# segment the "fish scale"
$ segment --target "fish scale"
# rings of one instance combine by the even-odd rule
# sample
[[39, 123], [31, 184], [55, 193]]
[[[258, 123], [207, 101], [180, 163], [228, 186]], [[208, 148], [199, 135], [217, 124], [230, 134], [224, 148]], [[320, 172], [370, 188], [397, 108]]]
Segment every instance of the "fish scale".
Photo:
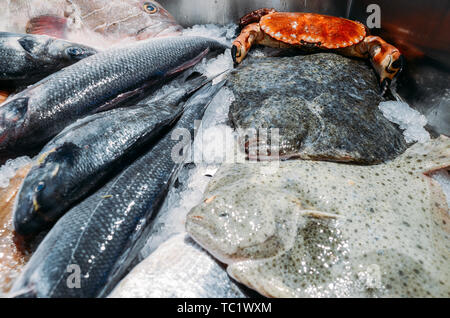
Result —
[[[18, 196], [18, 201], [14, 211], [15, 230], [22, 235], [37, 234], [55, 221], [78, 200], [86, 196], [106, 178], [110, 175], [127, 160], [137, 156], [141, 147], [151, 144], [161, 133], [165, 129], [179, 117], [181, 109], [164, 103], [160, 105], [144, 105], [126, 108], [122, 108], [89, 116], [68, 127], [48, 144], [44, 148], [38, 156], [39, 160], [30, 171], [24, 181]], [[38, 191], [39, 184], [45, 186], [42, 190]]]
[[207, 50], [224, 48], [217, 41], [200, 37], [171, 37], [173, 38], [155, 39], [124, 47], [103, 52], [85, 59], [54, 74], [41, 81], [17, 95], [3, 106], [0, 111], [0, 150], [37, 147], [57, 134], [74, 121], [90, 113], [103, 110], [102, 106], [108, 103], [108, 108], [114, 107], [117, 97], [124, 98], [124, 94], [136, 95], [137, 88], [161, 81], [173, 71], [179, 71], [188, 67], [190, 62], [195, 63], [197, 58], [201, 57]]
[[[10, 295], [20, 297], [85, 297], [106, 296], [124, 274], [145, 243], [149, 227], [145, 227], [146, 223], [157, 210], [165, 197], [169, 187], [181, 165], [172, 160], [172, 150], [180, 141], [172, 139], [170, 132], [156, 144], [153, 148], [100, 190], [64, 215], [56, 224], [41, 244], [31, 259], [26, 268], [13, 287]], [[184, 113], [174, 129], [187, 129], [193, 135], [195, 121], [201, 118], [206, 107], [224, 83], [214, 85], [210, 84], [201, 89], [186, 103]], [[68, 265], [79, 265], [81, 272], [81, 288], [67, 288], [67, 280], [71, 274], [66, 271]]]

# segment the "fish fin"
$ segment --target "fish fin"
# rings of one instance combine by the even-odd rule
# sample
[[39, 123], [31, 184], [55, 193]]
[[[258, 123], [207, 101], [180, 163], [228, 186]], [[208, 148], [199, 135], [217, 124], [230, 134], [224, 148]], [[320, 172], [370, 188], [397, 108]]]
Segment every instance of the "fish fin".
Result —
[[341, 218], [341, 216], [337, 214], [326, 212], [316, 210], [312, 210], [308, 209], [310, 210], [300, 210], [301, 215], [318, 219], [336, 219]]
[[98, 113], [110, 110], [119, 107], [122, 103], [126, 101], [132, 97], [135, 97], [143, 93], [150, 87], [158, 82], [158, 80], [150, 80], [145, 84], [140, 87], [125, 93], [120, 94], [114, 98], [96, 109], [93, 113]]
[[403, 167], [407, 169], [410, 169], [414, 172], [425, 174], [429, 174], [437, 170], [444, 169], [450, 167], [450, 138], [443, 135], [426, 143], [417, 143], [407, 150], [398, 158], [391, 162], [395, 167]]
[[65, 142], [65, 143], [44, 153], [40, 155], [37, 161], [39, 165], [44, 164], [49, 161], [54, 162], [65, 162], [69, 164], [69, 165], [73, 165], [75, 158], [75, 154], [80, 148], [72, 142]]
[[28, 55], [32, 57], [32, 58], [36, 58], [34, 51], [37, 46], [43, 44], [38, 43], [32, 36], [26, 35], [19, 39], [18, 42]]
[[206, 49], [196, 57], [193, 59], [184, 63], [172, 70], [167, 73], [167, 76], [170, 76], [181, 72], [197, 64], [206, 56], [207, 56], [210, 51], [210, 49], [208, 48]]
[[43, 15], [30, 19], [26, 27], [26, 32], [29, 34], [36, 34], [52, 36], [58, 38], [65, 38], [66, 34], [67, 26], [67, 19], [55, 16], [47, 15]]

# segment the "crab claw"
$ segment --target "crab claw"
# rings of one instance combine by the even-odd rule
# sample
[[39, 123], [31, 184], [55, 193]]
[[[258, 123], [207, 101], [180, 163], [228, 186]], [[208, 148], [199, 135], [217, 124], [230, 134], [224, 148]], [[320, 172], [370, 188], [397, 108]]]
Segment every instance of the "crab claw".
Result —
[[398, 54], [394, 54], [390, 56], [389, 61], [384, 69], [380, 71], [380, 80], [381, 92], [383, 96], [391, 84], [398, 75], [399, 75], [403, 68], [404, 64], [404, 57], [398, 51]]
[[391, 84], [392, 80], [388, 79], [390, 78], [385, 78], [380, 84], [380, 92], [383, 97], [386, 93]]
[[240, 43], [236, 42], [238, 43], [233, 43], [231, 50], [231, 53], [233, 61], [235, 65], [239, 64], [242, 60], [241, 55], [242, 57], [241, 51], [241, 47]]
[[404, 59], [402, 55], [398, 49], [394, 46], [386, 42], [378, 36], [368, 36], [365, 40], [370, 58], [372, 64], [379, 76], [382, 93], [384, 93], [397, 75], [399, 74], [403, 67]]

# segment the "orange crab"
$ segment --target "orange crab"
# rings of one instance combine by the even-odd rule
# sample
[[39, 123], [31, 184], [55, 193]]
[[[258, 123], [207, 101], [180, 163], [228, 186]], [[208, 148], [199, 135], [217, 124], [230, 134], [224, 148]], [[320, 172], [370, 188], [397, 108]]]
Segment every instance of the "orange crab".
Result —
[[361, 23], [341, 18], [311, 13], [298, 13], [278, 12], [274, 9], [263, 8], [252, 12], [241, 18], [240, 23], [242, 30], [240, 34], [233, 43], [232, 50], [233, 59], [236, 64], [241, 63], [253, 44], [257, 44], [279, 48], [288, 48], [295, 47], [310, 50], [333, 50], [340, 55], [363, 58], [369, 58], [380, 79], [380, 83], [383, 95], [392, 81], [401, 70], [403, 65], [403, 57], [398, 49], [377, 36], [370, 36], [366, 27]]

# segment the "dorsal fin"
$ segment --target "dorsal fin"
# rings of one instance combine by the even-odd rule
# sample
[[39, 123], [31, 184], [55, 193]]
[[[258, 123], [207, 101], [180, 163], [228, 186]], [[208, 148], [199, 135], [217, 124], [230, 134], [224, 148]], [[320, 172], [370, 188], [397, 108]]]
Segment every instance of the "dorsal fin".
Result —
[[395, 160], [390, 163], [395, 166], [400, 166], [418, 173], [428, 174], [434, 171], [450, 167], [450, 138], [443, 135], [426, 143], [417, 143], [410, 148], [403, 154]]
[[30, 34], [37, 34], [46, 35], [58, 38], [64, 39], [66, 34], [67, 24], [67, 19], [55, 16], [47, 15], [43, 15], [30, 19], [26, 27], [26, 32]]

